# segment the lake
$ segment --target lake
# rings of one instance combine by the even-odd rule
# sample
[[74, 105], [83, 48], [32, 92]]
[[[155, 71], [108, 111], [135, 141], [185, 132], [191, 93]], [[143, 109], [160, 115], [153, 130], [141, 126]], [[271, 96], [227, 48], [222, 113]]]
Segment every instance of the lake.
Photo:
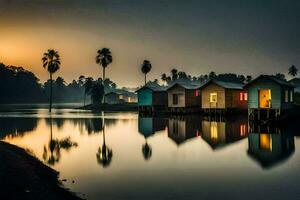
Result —
[[300, 199], [300, 143], [299, 136], [300, 131], [297, 123], [285, 124], [285, 127], [253, 126], [248, 124], [247, 116], [232, 117], [228, 119], [205, 119], [198, 116], [174, 117], [158, 117], [140, 116], [136, 113], [99, 113], [70, 109], [54, 109], [53, 114], [49, 114], [47, 109], [39, 108], [29, 109], [7, 110], [0, 112], [0, 136], [2, 140], [23, 148], [51, 167], [60, 172], [60, 179], [66, 179], [63, 185], [83, 198], [112, 200], [119, 199], [222, 199]]

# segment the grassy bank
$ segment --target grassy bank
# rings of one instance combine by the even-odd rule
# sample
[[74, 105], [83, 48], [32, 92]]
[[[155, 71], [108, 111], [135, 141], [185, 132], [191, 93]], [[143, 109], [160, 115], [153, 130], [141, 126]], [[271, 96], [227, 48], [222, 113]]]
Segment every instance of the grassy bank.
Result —
[[25, 200], [33, 199], [54, 200], [79, 200], [80, 198], [75, 196], [76, 195], [61, 187], [61, 183], [58, 179], [58, 172], [45, 165], [40, 161], [34, 157], [30, 155], [24, 150], [20, 148], [10, 144], [0, 141], [0, 150], [1, 154], [0, 159], [0, 199], [11, 199], [16, 200], [20, 199]]

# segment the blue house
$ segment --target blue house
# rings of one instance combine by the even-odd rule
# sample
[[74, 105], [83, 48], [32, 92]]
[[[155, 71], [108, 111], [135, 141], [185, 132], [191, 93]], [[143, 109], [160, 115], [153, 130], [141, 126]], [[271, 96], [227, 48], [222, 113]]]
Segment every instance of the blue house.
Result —
[[264, 168], [270, 168], [286, 160], [292, 156], [295, 150], [295, 145], [294, 136], [288, 132], [285, 132], [285, 129], [281, 130], [277, 128], [265, 126], [259, 126], [255, 127], [252, 127], [248, 136], [248, 155], [260, 164]]
[[153, 112], [156, 111], [160, 110], [164, 110], [167, 108], [168, 100], [166, 89], [167, 88], [156, 83], [151, 82], [142, 87], [137, 90], [138, 102], [139, 111]]
[[260, 118], [260, 111], [267, 111], [269, 116], [270, 111], [274, 111], [276, 117], [280, 115], [281, 111], [289, 109], [293, 107], [294, 88], [291, 84], [284, 80], [278, 78], [274, 76], [264, 75], [260, 75], [260, 76], [248, 83], [245, 87], [248, 92], [248, 102], [249, 116], [255, 116], [255, 112], [258, 111], [258, 118]]

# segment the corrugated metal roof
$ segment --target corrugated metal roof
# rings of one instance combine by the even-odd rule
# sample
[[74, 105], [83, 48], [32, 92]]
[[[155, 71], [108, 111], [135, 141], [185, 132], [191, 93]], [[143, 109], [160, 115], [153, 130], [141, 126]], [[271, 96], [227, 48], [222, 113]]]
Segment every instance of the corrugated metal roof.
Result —
[[144, 86], [143, 86], [136, 91], [137, 92], [142, 89], [147, 88], [153, 91], [166, 91], [167, 87], [166, 86], [162, 86], [157, 83], [153, 82], [150, 82], [148, 83]]
[[178, 85], [186, 89], [196, 89], [200, 88], [202, 84], [195, 82], [194, 82], [187, 80], [178, 80], [176, 81], [175, 81], [168, 86], [167, 89], [168, 90], [172, 88], [176, 85]]
[[277, 76], [269, 75], [261, 75], [259, 76], [253, 80], [249, 82], [249, 83], [244, 86], [247, 87], [253, 83], [254, 82], [258, 80], [258, 79], [262, 79], [263, 78], [271, 80], [276, 83], [280, 85], [291, 87], [295, 87], [292, 84], [287, 81], [276, 77]]
[[201, 88], [209, 84], [210, 83], [214, 83], [224, 88], [229, 89], [243, 89], [244, 85], [243, 83], [230, 82], [224, 81], [220, 81], [212, 79], [211, 79], [205, 83], [201, 86]]

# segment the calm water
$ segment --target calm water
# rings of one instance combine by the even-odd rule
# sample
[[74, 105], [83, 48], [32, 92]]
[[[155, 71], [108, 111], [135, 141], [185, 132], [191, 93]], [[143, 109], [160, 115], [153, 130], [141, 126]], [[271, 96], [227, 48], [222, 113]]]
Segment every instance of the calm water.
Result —
[[88, 199], [218, 199], [300, 199], [300, 141], [297, 136], [300, 132], [295, 123], [288, 125], [284, 128], [272, 127], [249, 127], [246, 117], [239, 117], [225, 121], [204, 119], [194, 116], [183, 118], [162, 118], [140, 117], [135, 113], [104, 113], [97, 113], [68, 109], [55, 110], [50, 117], [46, 109], [5, 111], [0, 112], [0, 139], [24, 148], [31, 152], [42, 161], [60, 172], [60, 179], [67, 179], [64, 185], [81, 196]]

